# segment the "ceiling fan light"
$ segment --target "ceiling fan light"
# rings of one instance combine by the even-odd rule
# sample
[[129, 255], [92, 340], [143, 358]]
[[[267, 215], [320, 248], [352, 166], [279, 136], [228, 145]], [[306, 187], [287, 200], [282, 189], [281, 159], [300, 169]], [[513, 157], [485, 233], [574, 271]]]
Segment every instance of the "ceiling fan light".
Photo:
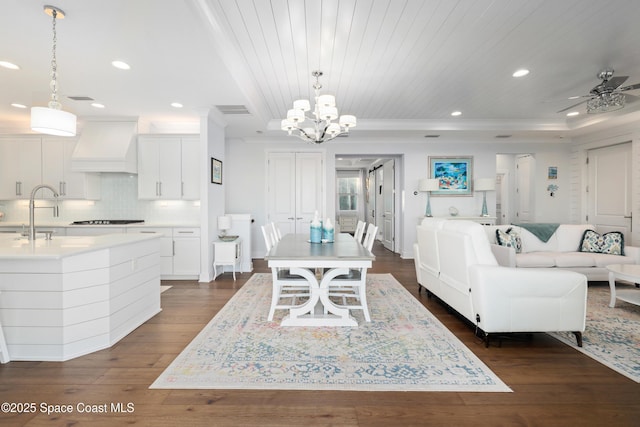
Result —
[[300, 100], [295, 100], [293, 104], [293, 108], [296, 109], [304, 111], [310, 111], [310, 104], [309, 100], [305, 99], [298, 99]]
[[624, 94], [618, 93], [604, 93], [599, 96], [588, 100], [587, 105], [587, 113], [592, 114], [596, 114], [609, 112], [618, 110], [624, 108], [626, 100]]

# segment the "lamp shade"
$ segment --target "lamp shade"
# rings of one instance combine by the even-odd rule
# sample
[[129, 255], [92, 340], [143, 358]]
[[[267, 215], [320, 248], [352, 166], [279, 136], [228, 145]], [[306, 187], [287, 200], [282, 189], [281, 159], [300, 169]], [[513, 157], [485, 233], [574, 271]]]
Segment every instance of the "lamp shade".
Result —
[[219, 230], [229, 230], [231, 227], [231, 217], [229, 216], [219, 216], [217, 220]]
[[475, 185], [474, 190], [477, 191], [491, 191], [495, 190], [495, 178], [478, 178], [480, 179], [475, 179], [474, 184]]
[[36, 132], [59, 136], [76, 136], [76, 117], [74, 114], [61, 110], [45, 107], [31, 107], [31, 129]]
[[422, 179], [419, 183], [419, 191], [423, 192], [438, 191], [440, 188], [440, 180], [438, 179]]

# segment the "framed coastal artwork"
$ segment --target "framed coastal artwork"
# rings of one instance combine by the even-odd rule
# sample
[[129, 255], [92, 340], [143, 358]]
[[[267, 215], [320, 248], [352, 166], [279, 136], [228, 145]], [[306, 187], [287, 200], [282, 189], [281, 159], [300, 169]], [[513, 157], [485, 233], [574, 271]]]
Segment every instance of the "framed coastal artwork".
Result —
[[473, 157], [469, 156], [443, 157], [429, 156], [429, 174], [430, 178], [439, 180], [439, 190], [431, 192], [431, 195], [438, 196], [472, 196]]
[[222, 184], [222, 161], [219, 160], [214, 158], [211, 158], [211, 183], [218, 184]]

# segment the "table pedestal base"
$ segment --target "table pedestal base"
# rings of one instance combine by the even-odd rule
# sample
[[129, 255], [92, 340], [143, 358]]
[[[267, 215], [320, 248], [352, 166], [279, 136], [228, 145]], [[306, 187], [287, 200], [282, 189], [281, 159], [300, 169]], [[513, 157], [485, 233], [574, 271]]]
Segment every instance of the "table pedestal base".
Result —
[[[336, 276], [348, 274], [349, 268], [336, 268], [330, 270], [324, 274], [320, 283], [310, 270], [303, 268], [291, 268], [290, 273], [304, 277], [310, 283], [311, 295], [309, 299], [305, 304], [291, 309], [289, 314], [281, 321], [281, 326], [344, 326], [357, 327], [358, 323], [349, 313], [349, 309], [336, 306], [329, 298], [328, 293], [328, 285]], [[326, 309], [327, 314], [323, 314]]]

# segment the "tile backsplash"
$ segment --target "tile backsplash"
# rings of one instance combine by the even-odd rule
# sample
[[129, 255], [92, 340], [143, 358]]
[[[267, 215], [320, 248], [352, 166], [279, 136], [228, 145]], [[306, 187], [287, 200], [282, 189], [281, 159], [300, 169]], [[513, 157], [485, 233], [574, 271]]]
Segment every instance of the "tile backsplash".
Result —
[[[102, 219], [142, 219], [147, 222], [168, 223], [198, 223], [200, 219], [200, 205], [198, 201], [165, 200], [159, 201], [137, 200], [137, 175], [118, 173], [102, 173], [101, 178], [101, 199], [96, 201], [74, 200], [63, 201], [59, 202], [60, 212], [59, 218], [53, 218], [51, 209], [35, 209], [36, 220], [48, 222], [70, 222], [79, 220]], [[29, 222], [28, 208], [28, 200], [13, 200], [11, 201], [0, 201], [0, 211], [5, 213], [4, 218], [0, 218], [0, 222]], [[43, 200], [37, 199], [36, 207], [54, 205], [53, 200]]]

